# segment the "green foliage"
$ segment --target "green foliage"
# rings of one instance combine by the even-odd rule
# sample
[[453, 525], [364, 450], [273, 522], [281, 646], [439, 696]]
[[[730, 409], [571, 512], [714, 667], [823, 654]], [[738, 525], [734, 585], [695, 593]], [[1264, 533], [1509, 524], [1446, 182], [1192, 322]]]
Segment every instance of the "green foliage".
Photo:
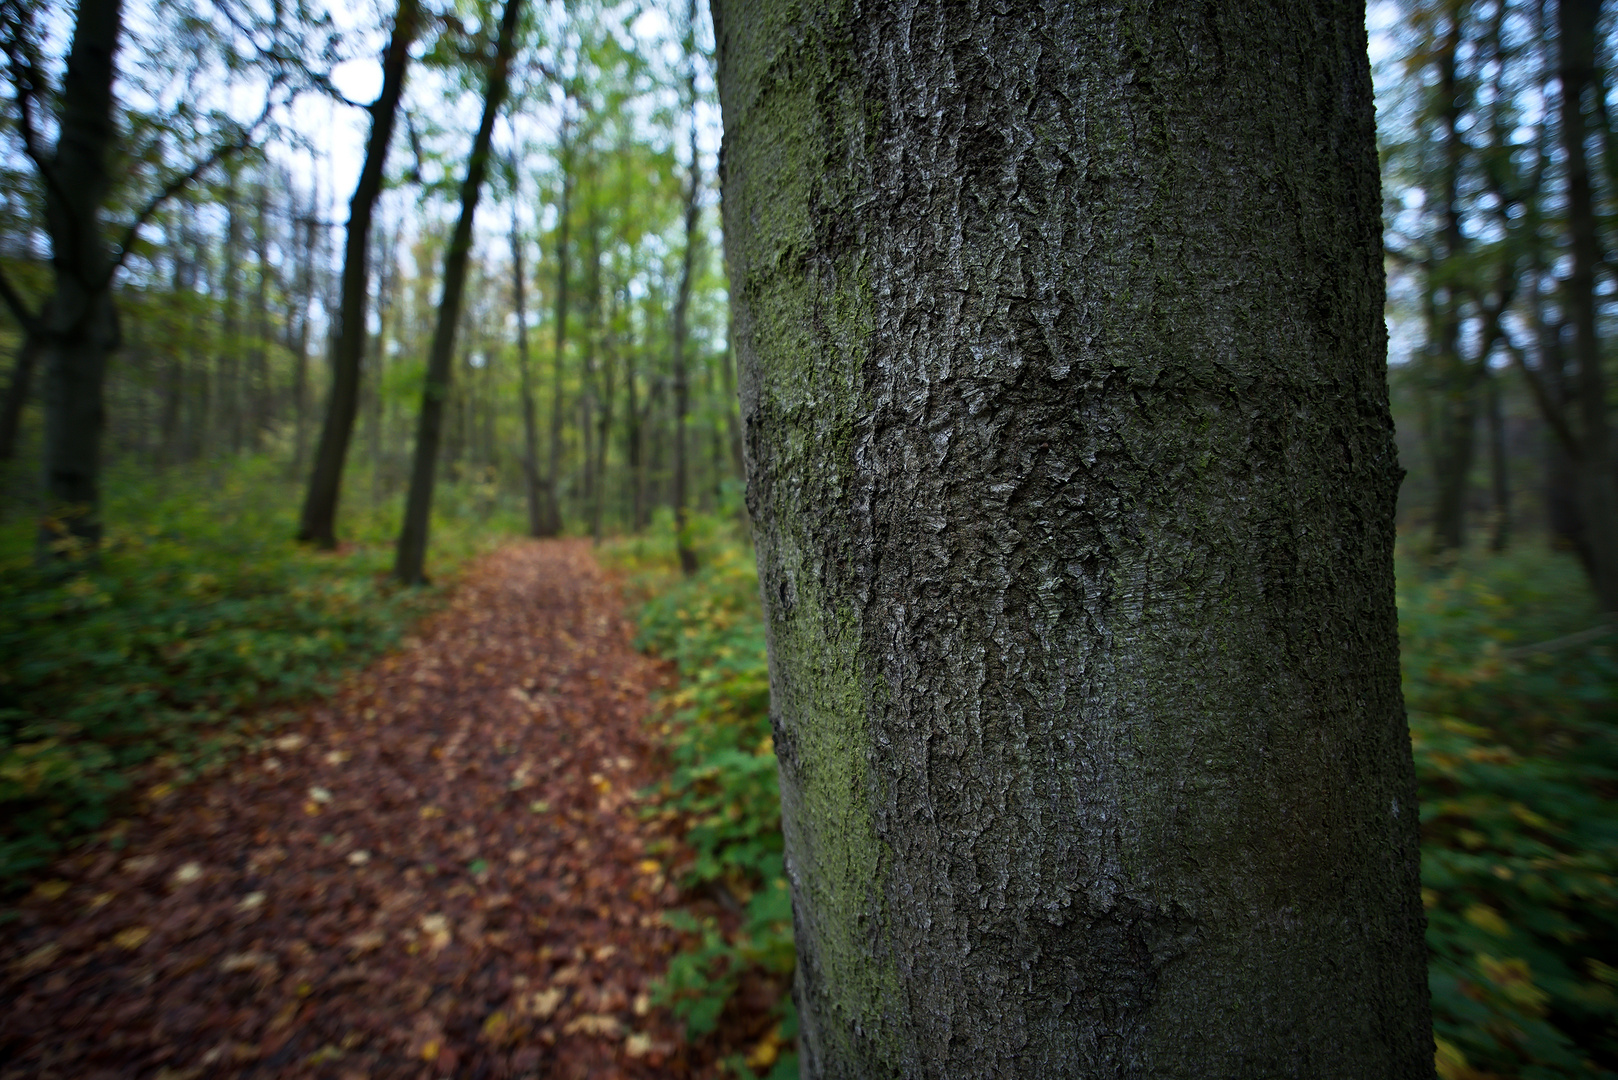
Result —
[[[689, 579], [677, 574], [672, 523], [661, 518], [647, 537], [615, 544], [612, 557], [631, 573], [631, 588], [647, 597], [641, 609], [639, 647], [676, 662], [681, 684], [670, 700], [664, 731], [676, 769], [657, 794], [660, 811], [677, 811], [688, 824], [685, 839], [696, 855], [681, 884], [727, 895], [746, 905], [740, 932], [728, 937], [715, 922], [678, 910], [667, 915], [670, 924], [690, 935], [696, 943], [675, 957], [655, 999], [671, 1007], [693, 1037], [712, 1032], [744, 973], [753, 968], [777, 976], [789, 975], [794, 963], [790, 898], [782, 864], [779, 791], [769, 718], [769, 681], [756, 572], [751, 552], [722, 519], [694, 516], [689, 532], [701, 570]], [[796, 1075], [796, 1062], [785, 1055], [770, 1074]], [[787, 1029], [793, 1024], [790, 1002], [783, 1002]], [[744, 1062], [731, 1063], [741, 1075], [753, 1075]]]
[[1463, 563], [1436, 574], [1409, 559], [1400, 561], [1400, 609], [1406, 692], [1423, 804], [1423, 896], [1429, 916], [1430, 973], [1441, 1076], [1448, 1080], [1500, 1075], [1534, 1079], [1618, 1075], [1618, 971], [1609, 965], [1618, 952], [1618, 683], [1613, 647], [1618, 635], [1557, 641], [1600, 624], [1577, 567], [1567, 558], [1528, 548], [1507, 557]]
[[[360, 538], [337, 553], [316, 552], [292, 543], [297, 493], [268, 462], [252, 461], [225, 472], [172, 473], [155, 479], [115, 474], [108, 484], [108, 534], [98, 563], [66, 577], [33, 566], [34, 525], [24, 518], [0, 525], [0, 884], [13, 880], [114, 815], [142, 766], [157, 760], [183, 777], [219, 762], [254, 735], [247, 714], [269, 723], [267, 710], [327, 693], [342, 673], [396, 644], [404, 628], [436, 601], [436, 593], [395, 589], [387, 580], [393, 514], [345, 524]], [[434, 534], [441, 561], [457, 562], [475, 547], [467, 529], [445, 519]]]
[[[1423, 802], [1423, 898], [1428, 910], [1438, 1070], [1445, 1080], [1517, 1077], [1529, 1080], [1618, 1076], [1618, 800], [1618, 632], [1562, 640], [1602, 624], [1576, 564], [1538, 547], [1434, 570], [1401, 554], [1399, 599], [1407, 701]], [[646, 600], [640, 618], [642, 647], [677, 662], [681, 678], [667, 731], [677, 770], [660, 794], [661, 805], [684, 814], [695, 859], [685, 885], [726, 889], [749, 905], [741, 933], [728, 938], [715, 922], [677, 911], [668, 918], [694, 942], [672, 961], [659, 994], [696, 1036], [711, 1031], [749, 966], [783, 974], [792, 970], [791, 912], [780, 869], [779, 804], [768, 722], [768, 679], [755, 573], [749, 553], [710, 518], [692, 525], [703, 568], [689, 580], [674, 572], [672, 529], [665, 521], [649, 538], [620, 543], [614, 553]]]

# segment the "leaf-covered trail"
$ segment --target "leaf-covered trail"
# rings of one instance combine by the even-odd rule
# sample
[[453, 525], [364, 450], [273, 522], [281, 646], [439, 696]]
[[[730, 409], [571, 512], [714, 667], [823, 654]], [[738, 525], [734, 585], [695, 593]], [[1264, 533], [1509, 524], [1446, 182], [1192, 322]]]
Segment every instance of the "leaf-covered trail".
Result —
[[648, 849], [660, 827], [639, 817], [634, 793], [659, 775], [645, 723], [649, 691], [667, 675], [632, 649], [617, 597], [582, 541], [512, 543], [479, 563], [405, 651], [383, 660], [227, 772], [171, 792], [156, 786], [116, 852], [101, 842], [64, 861], [17, 906], [22, 919], [0, 929], [0, 1077], [149, 1077], [671, 1076], [691, 1071], [671, 1022], [644, 997], [677, 941], [657, 917], [677, 896]]

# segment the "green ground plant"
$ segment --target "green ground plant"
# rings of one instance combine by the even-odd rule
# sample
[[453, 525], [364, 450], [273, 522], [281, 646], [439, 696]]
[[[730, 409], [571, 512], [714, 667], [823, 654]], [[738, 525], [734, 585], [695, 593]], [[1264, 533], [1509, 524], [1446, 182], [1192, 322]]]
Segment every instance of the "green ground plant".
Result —
[[[402, 590], [387, 582], [397, 510], [387, 506], [344, 516], [346, 542], [338, 553], [320, 553], [292, 543], [298, 487], [285, 479], [284, 465], [252, 459], [226, 469], [176, 470], [159, 477], [113, 474], [107, 486], [107, 534], [98, 563], [67, 576], [33, 565], [34, 522], [24, 514], [0, 524], [0, 888], [12, 885], [73, 841], [103, 827], [124, 807], [143, 768], [156, 764], [172, 784], [227, 760], [234, 750], [263, 736], [289, 706], [330, 692], [342, 674], [396, 644], [410, 624], [435, 604], [442, 590]], [[448, 497], [435, 532], [435, 565], [445, 573], [488, 544], [495, 531], [478, 518], [479, 496]]]
[[[1618, 798], [1618, 633], [1607, 632], [1570, 557], [1526, 544], [1505, 557], [1480, 556], [1436, 569], [1401, 551], [1399, 596], [1405, 687], [1423, 803], [1423, 898], [1427, 908], [1438, 1071], [1445, 1080], [1612, 1078], [1618, 1059]], [[789, 903], [780, 873], [779, 805], [769, 724], [765, 645], [752, 557], [738, 531], [701, 519], [695, 528], [703, 569], [691, 579], [679, 577], [669, 528], [612, 547], [640, 602], [640, 646], [677, 664], [681, 681], [662, 720], [676, 768], [656, 802], [685, 816], [694, 859], [685, 885], [725, 891], [745, 903], [746, 920], [733, 936], [683, 911], [668, 916], [693, 943], [673, 960], [659, 993], [697, 1036], [711, 1030], [749, 966], [786, 976], [793, 965]]]
[[1526, 545], [1505, 557], [1472, 557], [1437, 571], [1401, 556], [1399, 595], [1406, 695], [1423, 803], [1423, 875], [1439, 1073], [1445, 1080], [1520, 1077], [1530, 1080], [1618, 1075], [1618, 881], [1618, 632], [1605, 629], [1576, 564], [1569, 557]]
[[[630, 594], [640, 599], [638, 647], [675, 662], [681, 679], [659, 719], [675, 768], [656, 794], [658, 812], [675, 811], [688, 823], [685, 839], [695, 855], [681, 885], [721, 896], [744, 912], [738, 933], [725, 934], [716, 922], [678, 909], [665, 917], [694, 944], [674, 957], [654, 999], [683, 1020], [691, 1037], [713, 1032], [725, 1006], [749, 969], [785, 980], [794, 968], [790, 899], [783, 872], [779, 793], [769, 717], [769, 687], [765, 642], [753, 556], [732, 519], [696, 517], [691, 538], [699, 557], [700, 572], [688, 579], [679, 575], [671, 522], [657, 522], [645, 536], [619, 542], [610, 549], [609, 558], [627, 573]], [[756, 1076], [755, 1067], [774, 1080], [797, 1076], [796, 1054], [786, 1053], [766, 1064], [737, 1057], [726, 1064], [737, 1076]], [[783, 1000], [779, 1039], [791, 1040], [797, 1023], [789, 1000]]]

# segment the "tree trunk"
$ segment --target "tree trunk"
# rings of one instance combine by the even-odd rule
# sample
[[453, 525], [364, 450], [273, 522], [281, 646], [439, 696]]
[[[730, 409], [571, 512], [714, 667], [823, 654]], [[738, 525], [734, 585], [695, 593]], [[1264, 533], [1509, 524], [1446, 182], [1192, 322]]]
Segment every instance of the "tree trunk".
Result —
[[240, 297], [242, 231], [243, 225], [234, 170], [232, 170], [226, 192], [227, 214], [226, 238], [223, 254], [223, 303], [218, 369], [218, 443], [234, 455], [243, 450], [244, 412], [243, 383], [241, 358]]
[[424, 566], [444, 401], [448, 393], [457, 324], [460, 318], [475, 212], [487, 170], [493, 127], [507, 91], [509, 62], [515, 45], [517, 19], [523, 0], [506, 0], [494, 55], [489, 68], [481, 123], [474, 139], [460, 195], [460, 214], [445, 257], [444, 282], [427, 369], [404, 520], [397, 546], [394, 575], [402, 584], [425, 584]]
[[1493, 509], [1490, 549], [1496, 553], [1504, 552], [1509, 547], [1512, 528], [1508, 443], [1501, 399], [1500, 376], [1491, 370], [1486, 376], [1490, 445], [1491, 490]]
[[513, 299], [517, 324], [517, 341], [524, 442], [522, 463], [528, 527], [531, 537], [544, 536], [541, 493], [538, 465], [538, 436], [526, 321], [526, 296], [523, 261], [523, 252], [516, 209], [520, 202], [518, 192], [514, 190], [510, 243], [511, 247]]
[[269, 286], [272, 271], [269, 260], [269, 195], [267, 174], [261, 170], [256, 192], [255, 219], [255, 256], [257, 264], [254, 299], [254, 343], [249, 355], [250, 362], [243, 401], [250, 413], [245, 419], [247, 448], [254, 453], [262, 451], [264, 435], [274, 422], [274, 405], [268, 374], [268, 349], [270, 337]]
[[771, 696], [797, 949], [803, 1076], [1430, 1078], [1433, 1074], [1413, 763], [1400, 691], [1392, 555], [1398, 470], [1387, 399], [1379, 183], [1363, 5], [1348, 3], [1050, 5], [1023, 0], [971, 9], [929, 0], [865, 8], [832, 1], [812, 14], [725, 0], [714, 3], [724, 127], [723, 206], [756, 548], [771, 651]]
[[673, 386], [675, 411], [673, 437], [673, 504], [678, 558], [684, 575], [691, 576], [697, 569], [697, 559], [691, 547], [688, 523], [687, 450], [688, 379], [686, 349], [688, 307], [691, 291], [702, 175], [697, 141], [695, 71], [695, 0], [688, 0], [686, 35], [686, 95], [691, 117], [689, 147], [691, 156], [684, 220], [684, 246], [681, 271], [673, 314]]
[[296, 300], [298, 304], [297, 333], [288, 343], [293, 355], [293, 364], [291, 394], [294, 419], [293, 469], [295, 477], [303, 472], [307, 452], [308, 402], [308, 364], [310, 313], [314, 298], [314, 261], [318, 206], [312, 199], [307, 216], [296, 223], [302, 226], [301, 245], [298, 250], [299, 264]]
[[64, 554], [86, 546], [93, 549], [101, 537], [99, 472], [104, 415], [103, 388], [107, 360], [118, 342], [117, 316], [111, 295], [112, 259], [102, 229], [101, 215], [111, 184], [107, 160], [117, 134], [113, 116], [114, 61], [121, 33], [122, 0], [79, 0], [62, 88], [58, 138], [50, 169], [55, 182], [43, 184], [47, 227], [52, 243], [53, 295], [42, 316], [42, 347], [46, 357], [44, 466], [45, 510], [38, 539], [41, 557]]
[[559, 499], [559, 480], [564, 414], [563, 371], [566, 340], [568, 297], [569, 222], [571, 206], [570, 118], [568, 108], [571, 98], [565, 98], [563, 103], [557, 160], [562, 171], [562, 185], [558, 208], [556, 321], [552, 373], [552, 412], [545, 486], [545, 515], [542, 536], [557, 536], [562, 529]]
[[338, 316], [332, 356], [332, 380], [325, 417], [296, 538], [328, 549], [336, 547], [335, 522], [343, 470], [358, 407], [360, 372], [366, 336], [365, 318], [370, 228], [375, 204], [382, 187], [385, 163], [409, 62], [409, 47], [417, 31], [420, 13], [417, 0], [400, 0], [393, 30], [383, 61], [383, 87], [378, 99], [370, 106], [372, 125], [362, 170], [350, 205]]
[[0, 407], [0, 461], [14, 461], [22, 416], [32, 389], [33, 378], [40, 350], [39, 337], [24, 330], [22, 334], [3, 403]]
[[1587, 128], [1582, 100], [1595, 78], [1595, 36], [1601, 8], [1600, 0], [1561, 0], [1557, 6], [1561, 90], [1560, 114], [1562, 146], [1566, 159], [1571, 268], [1562, 295], [1574, 333], [1573, 356], [1577, 366], [1581, 453], [1577, 461], [1583, 521], [1591, 558], [1592, 584], [1604, 611], [1618, 612], [1618, 494], [1610, 448], [1608, 405], [1596, 312], [1595, 269], [1600, 259], [1592, 188], [1586, 153]]

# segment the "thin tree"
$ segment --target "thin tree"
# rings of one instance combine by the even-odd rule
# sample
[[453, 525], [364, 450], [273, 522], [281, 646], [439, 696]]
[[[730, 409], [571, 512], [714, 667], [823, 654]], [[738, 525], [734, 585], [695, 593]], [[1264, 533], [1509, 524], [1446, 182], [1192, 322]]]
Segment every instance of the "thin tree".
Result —
[[569, 231], [572, 187], [571, 122], [570, 107], [573, 94], [568, 90], [562, 100], [557, 160], [561, 173], [561, 187], [558, 205], [557, 263], [555, 314], [555, 330], [552, 365], [552, 411], [545, 482], [545, 516], [542, 525], [542, 536], [557, 536], [562, 530], [559, 495], [559, 480], [565, 410], [563, 387], [564, 360], [567, 334], [569, 260]]
[[687, 423], [689, 408], [689, 383], [687, 367], [687, 320], [692, 286], [702, 175], [697, 137], [696, 52], [696, 0], [687, 0], [685, 47], [686, 58], [685, 89], [690, 118], [689, 133], [690, 162], [684, 212], [684, 243], [681, 270], [672, 319], [673, 390], [674, 401], [673, 496], [677, 551], [682, 572], [689, 577], [697, 571], [698, 563], [690, 542], [687, 482]]
[[376, 202], [382, 190], [385, 163], [407, 74], [410, 46], [417, 33], [422, 14], [417, 0], [399, 0], [391, 37], [382, 59], [383, 83], [379, 97], [368, 106], [371, 128], [361, 172], [350, 202], [340, 296], [332, 352], [332, 381], [324, 420], [297, 532], [297, 539], [327, 549], [336, 547], [335, 523], [345, 462], [359, 404], [359, 388], [366, 333], [369, 237]]
[[429, 356], [404, 520], [397, 546], [394, 576], [405, 585], [425, 584], [424, 566], [445, 399], [448, 393], [457, 326], [460, 319], [475, 213], [488, 168], [493, 128], [507, 91], [510, 60], [515, 47], [517, 22], [523, 0], [506, 0], [493, 56], [489, 66], [481, 121], [473, 142], [460, 195], [460, 215], [445, 255], [443, 292]]
[[523, 246], [519, 225], [518, 208], [521, 204], [520, 174], [514, 156], [507, 164], [512, 198], [512, 213], [510, 230], [513, 306], [515, 311], [521, 404], [524, 438], [522, 464], [528, 527], [531, 537], [543, 536], [542, 497], [538, 463], [538, 438], [533, 383], [529, 352]]
[[1392, 551], [1399, 474], [1387, 397], [1379, 172], [1363, 3], [1262, 0], [1241, 4], [831, 3], [788, 13], [742, 0], [717, 0], [714, 15], [723, 124], [722, 198], [761, 596], [769, 629], [771, 698], [797, 956], [802, 1076], [1431, 1078], [1433, 1065], [1414, 768], [1400, 688]]

